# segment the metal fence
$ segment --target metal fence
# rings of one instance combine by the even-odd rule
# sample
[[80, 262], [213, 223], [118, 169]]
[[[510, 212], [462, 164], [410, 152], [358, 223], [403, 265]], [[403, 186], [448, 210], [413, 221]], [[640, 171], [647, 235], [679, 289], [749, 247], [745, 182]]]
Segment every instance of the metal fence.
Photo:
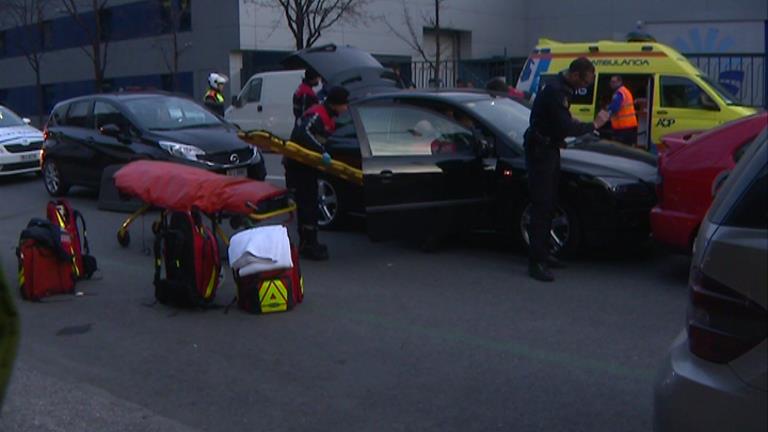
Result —
[[721, 87], [741, 103], [745, 105], [768, 107], [768, 86], [766, 72], [766, 56], [751, 54], [730, 54], [726, 55], [716, 54], [686, 54], [687, 58], [714, 82], [719, 83]]
[[457, 60], [440, 61], [439, 76], [439, 82], [435, 78], [433, 62], [415, 61], [410, 64], [411, 78], [415, 86], [419, 88], [436, 87], [455, 87], [459, 80], [469, 83], [476, 87], [483, 87], [490, 78], [501, 76], [506, 78], [508, 83], [514, 85], [526, 58], [512, 58], [508, 59]]

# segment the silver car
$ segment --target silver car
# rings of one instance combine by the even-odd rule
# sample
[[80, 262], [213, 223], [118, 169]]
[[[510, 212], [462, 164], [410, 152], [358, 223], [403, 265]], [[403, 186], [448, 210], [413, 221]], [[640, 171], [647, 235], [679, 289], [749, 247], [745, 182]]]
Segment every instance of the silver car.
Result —
[[695, 244], [689, 284], [690, 294], [687, 328], [675, 341], [661, 370], [655, 388], [654, 429], [658, 432], [716, 431], [765, 432], [768, 428], [768, 316], [766, 301], [768, 294], [768, 138], [764, 132], [753, 144], [720, 189], [702, 225]]

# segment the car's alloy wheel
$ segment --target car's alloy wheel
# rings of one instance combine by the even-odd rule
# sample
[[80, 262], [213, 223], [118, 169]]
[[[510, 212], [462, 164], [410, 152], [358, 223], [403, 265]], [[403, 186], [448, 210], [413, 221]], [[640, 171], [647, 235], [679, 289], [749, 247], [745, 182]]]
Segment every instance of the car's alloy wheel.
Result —
[[318, 180], [318, 195], [319, 193], [318, 206], [320, 215], [319, 217], [318, 224], [322, 227], [331, 227], [336, 223], [339, 217], [339, 195], [334, 185], [327, 180], [322, 178]]
[[[553, 255], [557, 255], [567, 250], [572, 248], [572, 241], [574, 234], [574, 227], [568, 212], [565, 208], [558, 206], [555, 211], [549, 237], [550, 243], [550, 251]], [[530, 239], [529, 230], [531, 219], [532, 204], [529, 203], [521, 213], [519, 227], [521, 237], [527, 247], [530, 247]]]
[[69, 188], [69, 187], [61, 177], [61, 174], [54, 160], [46, 160], [43, 167], [43, 177], [45, 186], [49, 194], [53, 196], [62, 196], [66, 194]]

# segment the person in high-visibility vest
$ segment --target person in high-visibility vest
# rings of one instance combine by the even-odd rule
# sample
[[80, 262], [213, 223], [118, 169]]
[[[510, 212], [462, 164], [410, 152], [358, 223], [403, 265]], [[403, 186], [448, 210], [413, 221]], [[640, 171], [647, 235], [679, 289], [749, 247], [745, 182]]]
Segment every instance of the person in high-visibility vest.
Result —
[[225, 111], [224, 107], [225, 103], [225, 99], [223, 95], [224, 86], [228, 82], [228, 78], [221, 74], [215, 73], [211, 73], [208, 78], [208, 88], [204, 96], [204, 104], [210, 111], [222, 117], [224, 116]]
[[634, 99], [631, 93], [623, 84], [622, 76], [615, 75], [611, 77], [610, 85], [614, 92], [612, 100], [608, 108], [613, 135], [613, 139], [628, 145], [637, 146], [638, 123], [634, 105]]

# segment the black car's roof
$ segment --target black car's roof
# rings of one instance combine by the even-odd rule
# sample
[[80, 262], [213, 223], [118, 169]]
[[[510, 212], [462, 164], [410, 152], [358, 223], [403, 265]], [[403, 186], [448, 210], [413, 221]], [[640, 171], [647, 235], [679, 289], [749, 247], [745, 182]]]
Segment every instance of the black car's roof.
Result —
[[160, 91], [127, 91], [125, 92], [103, 93], [93, 94], [66, 99], [56, 104], [57, 106], [74, 102], [98, 98], [116, 101], [122, 101], [142, 99], [154, 97], [177, 97], [186, 99], [190, 99], [187, 95]]
[[[497, 97], [507, 97], [504, 95], [491, 93], [485, 90], [477, 89], [433, 89], [429, 90], [407, 90], [392, 92], [381, 93], [363, 98], [357, 102], [362, 103], [371, 101], [396, 98], [401, 99], [429, 99], [439, 101], [449, 101], [455, 103], [465, 103], [491, 99]], [[514, 100], [517, 102], [525, 104], [525, 102]]]

